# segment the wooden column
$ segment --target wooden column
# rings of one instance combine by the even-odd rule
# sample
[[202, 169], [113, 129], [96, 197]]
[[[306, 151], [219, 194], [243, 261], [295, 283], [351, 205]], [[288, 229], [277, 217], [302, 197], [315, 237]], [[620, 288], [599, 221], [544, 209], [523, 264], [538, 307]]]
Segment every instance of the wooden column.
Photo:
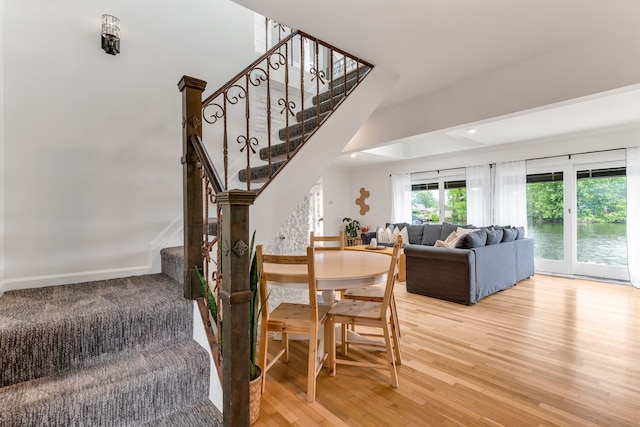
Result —
[[186, 299], [195, 299], [202, 296], [201, 287], [196, 272], [196, 266], [202, 273], [203, 269], [203, 224], [204, 220], [203, 201], [203, 184], [197, 165], [197, 154], [189, 139], [193, 134], [202, 138], [202, 95], [207, 83], [201, 80], [184, 75], [178, 84], [178, 88], [182, 93], [182, 104], [183, 156], [181, 160], [183, 165], [183, 200], [184, 242], [184, 294]]
[[223, 421], [225, 426], [249, 426], [249, 362], [250, 358], [249, 347], [249, 306], [251, 295], [249, 280], [250, 257], [249, 216], [249, 208], [253, 203], [256, 196], [254, 192], [238, 190], [232, 190], [217, 194], [217, 203], [221, 209], [222, 225], [219, 243], [222, 254], [221, 270], [223, 279], [221, 293], [223, 320], [222, 336], [223, 340]]

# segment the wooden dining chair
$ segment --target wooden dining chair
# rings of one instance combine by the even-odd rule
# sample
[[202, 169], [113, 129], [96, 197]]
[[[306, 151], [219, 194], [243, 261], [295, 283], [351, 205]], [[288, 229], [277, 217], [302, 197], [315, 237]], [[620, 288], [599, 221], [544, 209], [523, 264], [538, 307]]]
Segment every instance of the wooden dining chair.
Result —
[[[307, 386], [307, 401], [312, 403], [315, 399], [317, 376], [321, 369], [326, 358], [326, 352], [318, 353], [318, 334], [324, 324], [329, 307], [318, 304], [313, 247], [308, 247], [305, 255], [279, 255], [263, 254], [263, 245], [258, 245], [256, 249], [260, 291], [260, 297], [263, 305], [261, 313], [260, 366], [264, 371], [262, 386], [264, 392], [266, 381], [266, 373], [280, 357], [284, 362], [288, 361], [289, 351], [289, 333], [309, 335]], [[269, 300], [267, 290], [267, 282], [293, 283], [308, 284], [309, 304], [282, 302], [273, 311], [269, 312]], [[281, 350], [269, 361], [267, 360], [268, 350], [268, 332], [281, 332]], [[307, 267], [301, 271], [293, 272], [287, 267], [301, 265]], [[325, 337], [329, 336], [325, 331]]]
[[[340, 231], [338, 236], [317, 236], [312, 230], [310, 233], [310, 245], [318, 250], [344, 250], [345, 246], [345, 236], [344, 231]], [[336, 244], [328, 246], [324, 245], [327, 242], [331, 242]], [[320, 243], [322, 241], [323, 245], [317, 246], [316, 247], [316, 243]]]
[[[389, 370], [392, 387], [398, 387], [398, 380], [396, 367], [397, 361], [400, 357], [400, 344], [397, 329], [392, 326], [391, 299], [398, 272], [398, 264], [400, 245], [396, 243], [393, 250], [384, 295], [382, 302], [367, 301], [351, 299], [343, 299], [337, 302], [331, 309], [328, 314], [325, 328], [328, 332], [327, 340], [329, 348], [328, 362], [331, 376], [336, 375], [336, 364], [344, 364]], [[364, 360], [353, 360], [336, 357], [335, 328], [335, 323], [358, 325], [381, 329], [381, 333], [349, 333], [343, 330], [342, 340], [347, 350], [350, 345], [360, 345], [370, 348], [382, 348], [386, 350], [385, 359], [377, 358], [380, 362], [368, 362]], [[379, 339], [377, 340], [367, 339], [371, 337]]]
[[[345, 290], [342, 294], [342, 298], [378, 302], [383, 302], [384, 298], [386, 283], [377, 285]], [[402, 336], [399, 323], [396, 303], [394, 294], [392, 294], [390, 300], [391, 306], [390, 308], [393, 322], [392, 325], [397, 331], [400, 338]], [[402, 237], [398, 236], [397, 242], [400, 248], [402, 248]], [[401, 357], [398, 356], [397, 363], [401, 365]], [[343, 353], [347, 351], [346, 346], [343, 346]], [[343, 326], [343, 333], [345, 333], [345, 329]]]

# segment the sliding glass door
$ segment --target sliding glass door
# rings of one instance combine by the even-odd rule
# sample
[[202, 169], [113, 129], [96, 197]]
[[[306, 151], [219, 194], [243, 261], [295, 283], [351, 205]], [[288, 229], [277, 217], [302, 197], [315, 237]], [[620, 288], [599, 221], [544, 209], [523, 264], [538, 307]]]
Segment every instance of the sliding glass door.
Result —
[[534, 250], [537, 270], [566, 274], [570, 274], [571, 270], [570, 221], [565, 221], [565, 201], [571, 198], [564, 180], [568, 168], [555, 167], [549, 171], [544, 167], [527, 174], [527, 227], [528, 237], [534, 238]]
[[615, 154], [611, 154], [612, 160], [586, 163], [585, 159], [566, 159], [564, 165], [538, 162], [528, 167], [527, 190], [528, 235], [535, 239], [536, 270], [543, 272], [583, 275], [628, 281], [626, 237], [626, 181], [624, 161], [615, 159]]
[[575, 170], [576, 188], [576, 261], [575, 270], [576, 274], [580, 274], [626, 280], [627, 270], [626, 202], [626, 175], [625, 167], [615, 164], [609, 165], [594, 164], [577, 166]]

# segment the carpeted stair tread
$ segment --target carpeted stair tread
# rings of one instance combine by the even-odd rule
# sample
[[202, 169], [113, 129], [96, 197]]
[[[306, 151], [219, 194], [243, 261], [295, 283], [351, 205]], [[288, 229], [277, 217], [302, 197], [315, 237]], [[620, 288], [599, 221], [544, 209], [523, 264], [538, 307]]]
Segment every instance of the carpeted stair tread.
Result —
[[170, 414], [164, 417], [142, 424], [143, 427], [214, 427], [223, 425], [222, 415], [212, 402], [207, 400], [195, 404]]
[[183, 298], [181, 287], [164, 274], [155, 274], [59, 286], [5, 292], [0, 302], [0, 387], [72, 369], [81, 365], [89, 365], [106, 361], [122, 352], [129, 353], [148, 347], [160, 347], [169, 343], [183, 341], [192, 338], [193, 307], [191, 302]]
[[174, 411], [207, 399], [209, 388], [209, 355], [196, 341], [191, 340], [159, 349], [147, 350], [87, 367], [0, 388], [0, 426], [37, 426], [44, 425], [65, 426], [132, 425], [166, 416]]
[[[263, 183], [267, 181], [271, 175], [276, 173], [278, 169], [284, 165], [287, 161], [278, 161], [271, 164], [272, 169], [272, 173], [270, 174], [270, 169], [268, 163], [267, 165], [252, 167], [251, 170], [251, 183]], [[247, 169], [243, 169], [238, 172], [238, 177], [241, 182], [246, 182], [247, 177], [246, 170]]]
[[318, 119], [317, 115], [309, 119], [304, 121], [304, 123], [298, 123], [291, 125], [287, 128], [279, 129], [279, 137], [281, 141], [286, 141], [287, 135], [287, 129], [289, 129], [288, 136], [290, 141], [293, 138], [303, 135], [302, 134], [303, 127], [305, 134], [305, 138], [319, 126], [328, 117], [330, 113], [328, 112], [321, 115], [319, 119]]
[[[287, 143], [279, 143], [271, 146], [271, 161], [286, 160], [287, 156]], [[297, 149], [304, 143], [301, 137], [300, 138], [296, 138], [289, 141], [289, 154], [291, 158]], [[267, 161], [269, 160], [268, 154], [269, 152], [269, 148], [261, 148], [260, 151], [260, 159]]]
[[[321, 116], [331, 111], [336, 108], [345, 97], [343, 92], [338, 92], [333, 97], [333, 103], [331, 97], [320, 104], [320, 114]], [[315, 104], [314, 106], [306, 109], [302, 112], [303, 111], [296, 113], [296, 119], [299, 124], [302, 120], [304, 114], [305, 121], [312, 118], [317, 117], [318, 113], [318, 108]]]
[[184, 246], [177, 246], [175, 247], [169, 247], [161, 249], [160, 253], [161, 259], [161, 271], [180, 285], [184, 284]]
[[[371, 67], [365, 65], [361, 65], [358, 69], [355, 69], [347, 73], [346, 78], [347, 82], [358, 79], [362, 81], [367, 74], [371, 71]], [[335, 87], [344, 83], [345, 77], [342, 75], [334, 77], [333, 81], [328, 83], [328, 88]]]

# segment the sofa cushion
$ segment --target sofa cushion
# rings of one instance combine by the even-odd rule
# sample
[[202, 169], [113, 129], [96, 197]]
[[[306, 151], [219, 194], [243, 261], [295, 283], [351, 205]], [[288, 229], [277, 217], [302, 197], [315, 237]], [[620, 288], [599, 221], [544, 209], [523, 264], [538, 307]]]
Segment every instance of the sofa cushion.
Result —
[[517, 235], [516, 240], [521, 240], [523, 239], [525, 234], [525, 230], [524, 227], [516, 227], [517, 231]]
[[485, 246], [487, 241], [487, 231], [484, 229], [481, 229], [465, 234], [463, 239], [462, 248], [469, 249], [481, 247]]
[[423, 245], [434, 246], [436, 241], [440, 239], [442, 230], [442, 224], [432, 224], [428, 223], [423, 225], [423, 235], [421, 243]]
[[503, 235], [502, 242], [508, 242], [515, 241], [517, 237], [518, 232], [517, 229], [513, 228], [506, 228], [502, 230], [504, 234]]
[[487, 236], [486, 245], [490, 245], [497, 244], [501, 242], [503, 237], [503, 231], [502, 229], [498, 229], [494, 230], [489, 228], [485, 231], [487, 232]]
[[456, 230], [459, 226], [459, 225], [446, 222], [442, 222], [442, 228], [441, 233], [439, 239], [445, 241], [452, 232], [456, 231]]
[[406, 228], [408, 232], [408, 241], [403, 241], [404, 243], [417, 244], [422, 244], [424, 225], [413, 225], [407, 224]]

